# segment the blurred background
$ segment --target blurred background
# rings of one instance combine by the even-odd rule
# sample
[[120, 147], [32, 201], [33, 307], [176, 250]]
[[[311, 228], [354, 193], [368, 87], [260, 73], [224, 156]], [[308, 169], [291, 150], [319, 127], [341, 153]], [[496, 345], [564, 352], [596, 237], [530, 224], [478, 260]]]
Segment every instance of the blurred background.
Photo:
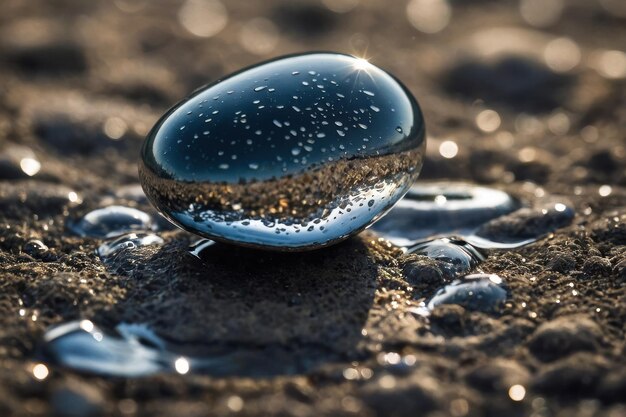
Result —
[[340, 51], [365, 58], [396, 75], [414, 93], [425, 112], [429, 137], [428, 156], [422, 178], [462, 178], [482, 182], [528, 181], [539, 184], [624, 184], [626, 175], [619, 167], [626, 157], [624, 134], [626, 122], [624, 83], [626, 76], [626, 3], [622, 0], [514, 0], [503, 1], [419, 0], [276, 0], [268, 1], [230, 0], [136, 0], [90, 1], [74, 0], [38, 1], [4, 0], [0, 6], [0, 81], [0, 136], [4, 149], [0, 157], [0, 173], [3, 177], [36, 175], [82, 188], [97, 184], [103, 176], [119, 184], [136, 182], [135, 164], [141, 141], [154, 122], [165, 110], [193, 90], [241, 68], [281, 55], [314, 50]]

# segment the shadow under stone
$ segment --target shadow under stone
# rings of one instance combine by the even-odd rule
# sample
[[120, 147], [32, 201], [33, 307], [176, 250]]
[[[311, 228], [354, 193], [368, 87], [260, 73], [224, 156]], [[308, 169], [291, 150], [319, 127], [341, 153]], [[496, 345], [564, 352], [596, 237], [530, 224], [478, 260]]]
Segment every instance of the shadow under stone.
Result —
[[328, 362], [358, 360], [362, 355], [359, 348], [361, 333], [374, 298], [377, 270], [364, 242], [358, 237], [326, 249], [302, 253], [275, 253], [217, 244], [202, 252], [202, 262], [188, 253], [186, 239], [171, 242], [145, 258], [140, 254], [141, 250], [129, 251], [132, 255], [118, 259], [114, 267], [128, 287], [125, 299], [112, 311], [102, 312], [94, 321], [113, 326], [121, 322], [146, 325], [164, 339], [169, 351], [192, 358], [196, 366], [192, 371], [216, 376], [237, 375], [257, 377], [303, 373]]

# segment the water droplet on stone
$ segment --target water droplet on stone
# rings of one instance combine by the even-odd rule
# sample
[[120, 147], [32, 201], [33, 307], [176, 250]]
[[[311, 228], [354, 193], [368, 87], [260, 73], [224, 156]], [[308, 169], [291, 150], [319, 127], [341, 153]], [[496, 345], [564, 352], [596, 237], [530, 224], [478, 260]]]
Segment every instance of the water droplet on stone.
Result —
[[103, 261], [114, 256], [125, 250], [137, 248], [143, 246], [161, 244], [164, 242], [162, 238], [152, 233], [129, 233], [102, 244], [97, 250], [99, 256]]
[[47, 245], [46, 245], [40, 240], [33, 239], [25, 243], [22, 250], [29, 255], [36, 258], [40, 257], [46, 253], [49, 249]]
[[490, 313], [497, 312], [503, 305], [507, 298], [507, 291], [504, 286], [503, 281], [498, 275], [490, 274], [472, 274], [456, 280], [437, 291], [433, 297], [427, 302], [427, 307], [430, 311], [439, 305], [446, 304], [455, 304], [463, 306], [466, 309], [472, 311], [480, 311]]
[[408, 249], [408, 253], [412, 253], [426, 256], [439, 261], [441, 268], [445, 270], [449, 276], [457, 276], [466, 273], [471, 269], [486, 259], [486, 255], [476, 248], [464, 240], [452, 238], [438, 238], [418, 244]]
[[[311, 249], [337, 242], [361, 230], [382, 216], [408, 189], [417, 177], [421, 168], [425, 143], [423, 119], [417, 103], [408, 90], [387, 73], [372, 65], [362, 68], [358, 59], [341, 54], [314, 53], [276, 59], [237, 73], [199, 91], [167, 113], [150, 132], [144, 144], [140, 166], [140, 179], [149, 199], [168, 219], [189, 231], [208, 238], [250, 246], [282, 250], [300, 250]], [[204, 120], [185, 115], [203, 101], [218, 95], [222, 98], [213, 107], [220, 116], [213, 119], [210, 135], [195, 136], [204, 131]], [[260, 109], [252, 102], [259, 97], [260, 82], [266, 89], [273, 89], [271, 106]], [[249, 146], [246, 141], [254, 131], [263, 131], [273, 146]], [[316, 80], [329, 80], [323, 89], [314, 88], [296, 74], [313, 72]], [[310, 138], [324, 139], [296, 146], [298, 138], [291, 132]], [[231, 122], [238, 114], [246, 114], [246, 124]], [[310, 227], [315, 219], [321, 220], [321, 227]], [[222, 94], [230, 90], [242, 91], [237, 95]], [[394, 108], [395, 112], [381, 112], [380, 108]], [[238, 156], [236, 160], [227, 159], [234, 151]], [[403, 136], [398, 138], [396, 128], [401, 128]], [[182, 132], [178, 129], [182, 123], [187, 127]], [[374, 200], [371, 206], [362, 202]]]
[[156, 226], [151, 216], [144, 212], [133, 208], [113, 205], [103, 208], [93, 210], [77, 221], [70, 222], [69, 227], [71, 231], [80, 236], [87, 237], [108, 238], [117, 236], [134, 231], [142, 231], [155, 230]]

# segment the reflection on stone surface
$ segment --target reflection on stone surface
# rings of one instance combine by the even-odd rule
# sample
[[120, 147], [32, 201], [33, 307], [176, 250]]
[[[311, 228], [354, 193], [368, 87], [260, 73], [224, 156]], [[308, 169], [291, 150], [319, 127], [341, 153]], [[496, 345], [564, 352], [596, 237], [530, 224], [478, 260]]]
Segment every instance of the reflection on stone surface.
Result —
[[388, 74], [361, 59], [339, 54], [320, 53], [286, 57], [250, 68], [200, 90], [172, 109], [159, 121], [146, 140], [139, 169], [141, 181], [148, 197], [162, 214], [185, 229], [206, 237], [244, 245], [283, 250], [304, 250], [331, 244], [354, 234], [382, 216], [408, 189], [420, 172], [425, 143], [423, 119], [416, 101], [406, 89]]

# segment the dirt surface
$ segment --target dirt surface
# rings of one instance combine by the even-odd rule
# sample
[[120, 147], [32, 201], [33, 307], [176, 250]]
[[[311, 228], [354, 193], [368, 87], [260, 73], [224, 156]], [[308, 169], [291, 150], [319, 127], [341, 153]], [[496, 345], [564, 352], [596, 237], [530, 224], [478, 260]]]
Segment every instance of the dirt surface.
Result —
[[[426, 24], [404, 1], [206, 1], [212, 13], [204, 15], [197, 2], [130, 0], [100, 1], [60, 0], [56, 2], [4, 0], [0, 10], [0, 415], [129, 416], [283, 415], [288, 416], [626, 416], [626, 405], [626, 63], [622, 50], [626, 36], [626, 15], [620, 0], [522, 1], [424, 2], [431, 16]], [[193, 235], [171, 229], [159, 232], [166, 244], [132, 251], [105, 266], [95, 253], [99, 239], [77, 237], [67, 230], [68, 221], [98, 207], [115, 204], [153, 210], [137, 191], [137, 161], [141, 141], [158, 116], [191, 90], [247, 65], [283, 54], [315, 50], [331, 50], [362, 55], [399, 77], [417, 97], [424, 111], [430, 141], [421, 178], [464, 180], [498, 187], [524, 199], [530, 206], [491, 225], [494, 230], [520, 236], [564, 225], [551, 208], [556, 200], [572, 205], [577, 213], [572, 223], [522, 249], [494, 252], [477, 268], [504, 278], [511, 296], [501, 313], [485, 314], [454, 305], [439, 306], [428, 320], [409, 312], [450, 279], [435, 261], [403, 253], [368, 232], [339, 245], [308, 254], [274, 254], [217, 245], [203, 263], [186, 252]], [[160, 375], [133, 379], [100, 377], [72, 372], [48, 363], [49, 375], [40, 381], [32, 373], [43, 333], [51, 324], [87, 318], [109, 329], [121, 322], [147, 325], [166, 340], [195, 354], [230, 351], [244, 364], [220, 375]], [[459, 151], [450, 159], [449, 142], [454, 140]], [[431, 35], [417, 29], [432, 31], [436, 21], [443, 29]], [[445, 25], [446, 3], [452, 6], [449, 24]]]

